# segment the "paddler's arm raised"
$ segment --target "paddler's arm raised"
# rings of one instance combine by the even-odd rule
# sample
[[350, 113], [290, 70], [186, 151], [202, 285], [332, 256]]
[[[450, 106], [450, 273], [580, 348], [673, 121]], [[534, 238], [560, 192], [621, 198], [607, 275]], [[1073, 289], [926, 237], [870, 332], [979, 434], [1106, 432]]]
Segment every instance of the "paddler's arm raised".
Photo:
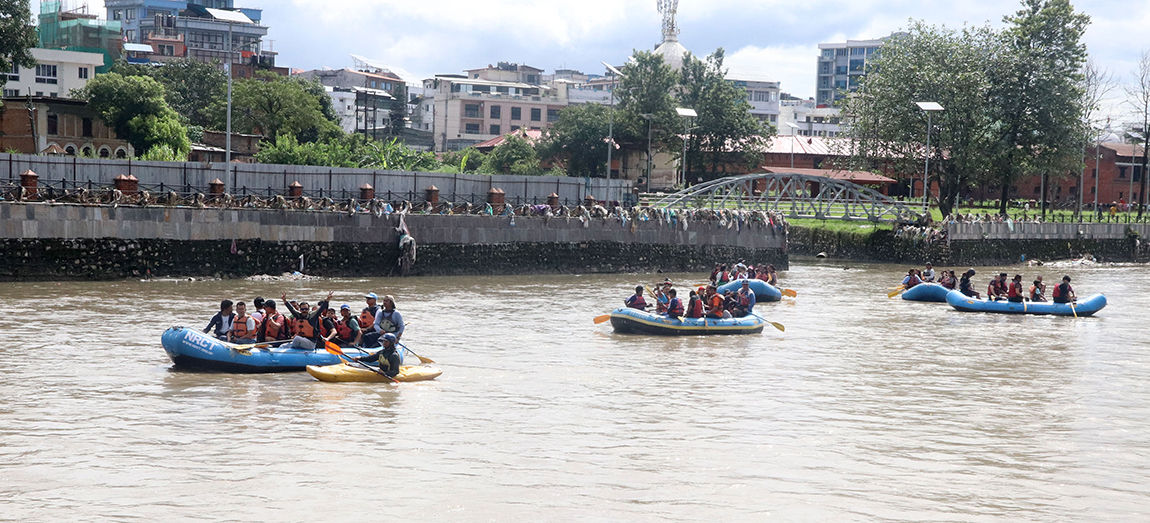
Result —
[[294, 318], [301, 319], [306, 319], [306, 317], [300, 314], [300, 312], [293, 306], [291, 304], [287, 298], [284, 292], [281, 296], [282, 301], [289, 311]]

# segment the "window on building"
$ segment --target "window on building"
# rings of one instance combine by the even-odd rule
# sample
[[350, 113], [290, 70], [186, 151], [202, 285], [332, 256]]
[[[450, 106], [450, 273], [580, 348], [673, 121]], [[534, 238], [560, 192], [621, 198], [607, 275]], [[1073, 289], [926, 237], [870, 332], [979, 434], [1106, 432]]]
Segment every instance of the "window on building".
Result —
[[121, 20], [122, 18], [122, 11], [118, 10], [113, 10], [113, 20]]
[[861, 59], [853, 59], [849, 61], [849, 72], [862, 72], [864, 69], [865, 60]]
[[47, 134], [52, 135], [58, 135], [58, 115], [51, 114], [47, 116]]
[[58, 98], [58, 93], [54, 92], [52, 92], [48, 94], [50, 98]]
[[1092, 170], [1092, 178], [1097, 178], [1098, 174], [1098, 170], [1099, 169], [1095, 168], [1093, 169]]
[[821, 77], [820, 80], [819, 87], [822, 88], [829, 88], [830, 86], [830, 78], [828, 77]]
[[1119, 171], [1118, 178], [1121, 179], [1125, 179], [1126, 177], [1126, 167], [1122, 166], [1118, 166]]
[[767, 102], [771, 101], [771, 93], [768, 91], [752, 91], [753, 95], [753, 101], [760, 102]]
[[521, 107], [511, 107], [511, 120], [516, 121], [521, 120]]
[[841, 66], [836, 66], [835, 70], [835, 74], [840, 75], [844, 75], [848, 73], [848, 67], [845, 65], [839, 65]]
[[865, 48], [851, 48], [850, 51], [850, 55], [853, 56], [858, 56], [865, 55]]
[[14, 63], [13, 62], [10, 69], [7, 74], [7, 81], [19, 81], [19, 65]]
[[530, 111], [530, 121], [541, 121], [541, 108], [532, 108]]
[[555, 109], [547, 109], [547, 122], [556, 122], [559, 118], [559, 110]]
[[465, 134], [479, 134], [480, 130], [480, 124], [476, 123], [466, 123], [464, 131]]
[[497, 105], [490, 106], [489, 114], [490, 114], [489, 118], [494, 119], [501, 119], [501, 106]]
[[1069, 188], [1069, 193], [1072, 194], [1077, 194], [1077, 188], [1076, 186], [1072, 186], [1070, 187]]
[[526, 83], [531, 84], [538, 84], [539, 82], [539, 75], [532, 74], [528, 74], [527, 76], [526, 74]]
[[160, 54], [166, 56], [174, 56], [174, 45], [160, 45]]
[[1141, 174], [1141, 170], [1140, 166], [1135, 166], [1132, 168], [1133, 176], [1133, 182], [1140, 182]]
[[496, 135], [502, 134], [501, 133], [501, 126], [497, 124], [493, 124], [489, 126], [489, 134]]
[[465, 104], [464, 109], [464, 118], [481, 118], [480, 107], [478, 104]]
[[107, 147], [103, 147], [99, 149], [99, 157], [102, 158], [109, 158], [110, 156], [110, 151]]
[[90, 157], [93, 155], [93, 151], [91, 147], [87, 146], [86, 146], [82, 148], [82, 155], [86, 157]]
[[135, 13], [134, 9], [126, 9], [124, 12], [125, 19], [129, 21], [133, 20], [135, 17]]
[[86, 67], [82, 67], [78, 68], [78, 78], [83, 79], [88, 79], [89, 77], [89, 69]]
[[835, 50], [833, 49], [825, 49], [823, 50], [822, 51], [822, 58], [824, 58], [829, 59], [834, 57], [835, 55]]
[[14, 89], [4, 89], [3, 92], [3, 96], [6, 97], [16, 97], [20, 94], [18, 90]]
[[44, 96], [44, 92], [42, 91], [36, 91], [35, 96], [40, 97]]
[[513, 125], [510, 127], [510, 131], [513, 132], [514, 132], [520, 129], [520, 126]]
[[839, 48], [841, 49], [835, 49], [835, 56], [847, 56], [848, 49], [844, 48]]
[[36, 67], [36, 76], [35, 81], [36, 83], [57, 84], [57, 66], [55, 65], [38, 64]]
[[1096, 189], [1093, 187], [1091, 187], [1091, 194], [1095, 194], [1096, 193]]
[[771, 123], [777, 123], [777, 115], [771, 114], [769, 118]]
[[846, 89], [847, 87], [847, 81], [845, 80], [836, 80], [835, 83], [835, 88], [838, 89]]
[[135, 40], [135, 30], [125, 30], [124, 32], [126, 41], [130, 42], [134, 42]]
[[82, 118], [82, 137], [93, 137], [93, 120], [90, 118]]

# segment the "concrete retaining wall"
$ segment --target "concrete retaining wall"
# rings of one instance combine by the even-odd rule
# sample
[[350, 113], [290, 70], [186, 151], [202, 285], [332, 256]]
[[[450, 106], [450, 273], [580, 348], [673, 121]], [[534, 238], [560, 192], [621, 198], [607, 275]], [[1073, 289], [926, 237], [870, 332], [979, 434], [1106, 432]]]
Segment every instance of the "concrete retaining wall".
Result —
[[1127, 230], [1132, 230], [1145, 239], [1150, 232], [1150, 223], [1013, 223], [1013, 224], [991, 222], [987, 223], [968, 223], [947, 225], [949, 241], [964, 240], [1066, 240], [1081, 239], [1118, 240], [1127, 239]]
[[[350, 275], [381, 276], [396, 274], [399, 215], [381, 216], [302, 211], [116, 207], [34, 203], [0, 203], [0, 257], [6, 261], [0, 268], [0, 279], [109, 279], [144, 275], [233, 276], [290, 271], [298, 267], [298, 256], [304, 255], [307, 273], [328, 276]], [[705, 222], [692, 222], [686, 231], [653, 222], [622, 223], [617, 220], [520, 217], [409, 215], [404, 220], [418, 244], [418, 257], [410, 275], [708, 270], [715, 262], [741, 258], [786, 267], [786, 231], [749, 225], [740, 231]]]

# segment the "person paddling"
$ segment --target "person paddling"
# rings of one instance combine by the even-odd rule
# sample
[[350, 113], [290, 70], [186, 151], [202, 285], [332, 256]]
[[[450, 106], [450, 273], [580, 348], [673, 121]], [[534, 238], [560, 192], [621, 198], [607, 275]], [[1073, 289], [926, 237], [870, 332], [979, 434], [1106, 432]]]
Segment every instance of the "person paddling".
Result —
[[1062, 304], [1076, 302], [1076, 295], [1070, 283], [1072, 279], [1067, 275], [1062, 278], [1062, 283], [1061, 283], [1055, 287], [1052, 293], [1052, 301], [1055, 303], [1060, 303]]
[[1024, 301], [1023, 287], [1022, 282], [1022, 274], [1016, 274], [1009, 285], [1008, 289], [1007, 298], [1009, 302], [1019, 303]]
[[901, 283], [904, 288], [909, 290], [923, 281], [916, 275], [916, 270], [912, 268], [908, 270], [907, 276], [905, 276]]
[[645, 311], [648, 305], [644, 297], [644, 287], [640, 285], [635, 288], [635, 293], [624, 301], [626, 307]]
[[228, 334], [232, 329], [233, 322], [235, 315], [232, 310], [233, 302], [225, 299], [221, 301], [220, 307], [220, 311], [211, 318], [208, 325], [202, 332], [207, 333], [214, 328], [213, 334], [217, 339], [226, 341], [228, 338]]
[[370, 355], [351, 358], [355, 361], [367, 363], [372, 362], [379, 362], [380, 370], [387, 376], [393, 378], [398, 374], [402, 360], [396, 348], [399, 339], [392, 333], [385, 333], [380, 336], [379, 340], [383, 347], [378, 351]]
[[732, 311], [733, 317], [744, 317], [753, 313], [753, 308], [756, 302], [756, 296], [749, 286], [749, 281], [743, 280], [740, 288], [736, 296], [736, 304]]
[[1046, 286], [1043, 282], [1042, 276], [1037, 276], [1033, 282], [1029, 290], [1030, 298], [1031, 302], [1043, 302], [1047, 301], [1044, 294], [1045, 292]]
[[724, 318], [727, 313], [724, 308], [724, 300], [722, 296], [717, 293], [717, 289], [715, 285], [709, 285], [706, 290], [707, 294], [705, 300], [707, 318], [720, 319]]
[[973, 289], [973, 285], [971, 279], [976, 273], [972, 267], [961, 276], [959, 283], [959, 289], [962, 294], [969, 297], [980, 299], [981, 297], [979, 293]]

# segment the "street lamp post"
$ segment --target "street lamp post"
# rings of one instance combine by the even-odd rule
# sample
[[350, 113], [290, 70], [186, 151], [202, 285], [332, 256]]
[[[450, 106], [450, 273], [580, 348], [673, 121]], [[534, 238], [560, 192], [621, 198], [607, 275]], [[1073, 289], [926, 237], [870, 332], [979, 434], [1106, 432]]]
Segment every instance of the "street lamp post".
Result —
[[610, 180], [612, 176], [612, 155], [615, 143], [613, 139], [613, 126], [614, 98], [613, 93], [615, 85], [615, 79], [624, 75], [619, 70], [603, 61], [600, 62], [613, 74], [612, 82], [608, 87], [610, 99], [609, 120], [609, 129], [606, 174], [608, 181], [608, 199], [609, 201]]
[[784, 122], [791, 130], [790, 135], [790, 153], [791, 159], [790, 166], [793, 171], [794, 167], [794, 151], [795, 133], [799, 126], [792, 122]]
[[688, 127], [689, 123], [687, 119], [697, 117], [697, 114], [695, 110], [687, 108], [676, 108], [676, 111], [679, 116], [683, 117], [684, 122], [683, 150], [681, 159], [682, 167], [682, 186], [685, 187], [687, 183], [686, 159], [687, 149], [687, 137], [692, 129], [696, 129], [699, 127], [690, 128]]
[[916, 102], [916, 105], [922, 110], [927, 113], [928, 119], [926, 131], [926, 147], [925, 156], [923, 196], [924, 200], [924, 214], [929, 214], [929, 199], [928, 195], [929, 181], [930, 134], [931, 128], [931, 113], [935, 111], [941, 111], [945, 109], [939, 104], [935, 102]]
[[647, 165], [645, 187], [645, 192], [650, 193], [650, 179], [651, 177], [653, 164], [651, 155], [652, 143], [652, 129], [653, 119], [655, 115], [651, 113], [643, 113], [639, 115], [648, 121], [648, 137], [647, 160]]

